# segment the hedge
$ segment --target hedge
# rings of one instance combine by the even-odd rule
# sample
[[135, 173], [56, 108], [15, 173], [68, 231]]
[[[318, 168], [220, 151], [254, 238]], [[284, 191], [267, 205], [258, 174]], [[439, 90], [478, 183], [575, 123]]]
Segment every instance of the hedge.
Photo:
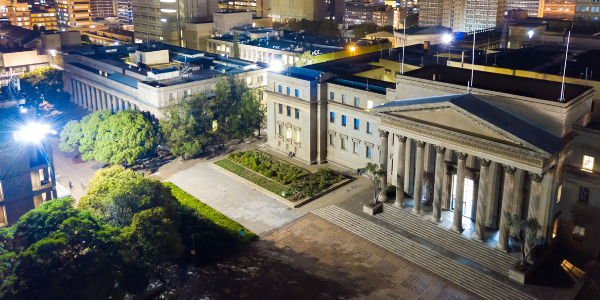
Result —
[[[186, 192], [182, 190], [172, 183], [168, 182], [163, 182], [163, 184], [171, 189], [173, 195], [178, 200], [180, 204], [190, 208], [197, 212], [204, 217], [232, 234], [242, 241], [247, 242], [253, 241], [257, 237], [256, 234], [245, 228], [241, 225], [209, 206], [199, 200]], [[244, 236], [240, 235], [239, 231], [244, 228]]]
[[257, 174], [242, 166], [234, 162], [227, 158], [215, 162], [216, 165], [225, 169], [257, 185], [270, 191], [279, 196], [285, 191], [287, 195], [291, 195], [291, 189], [286, 186], [282, 184], [269, 179], [259, 174]]

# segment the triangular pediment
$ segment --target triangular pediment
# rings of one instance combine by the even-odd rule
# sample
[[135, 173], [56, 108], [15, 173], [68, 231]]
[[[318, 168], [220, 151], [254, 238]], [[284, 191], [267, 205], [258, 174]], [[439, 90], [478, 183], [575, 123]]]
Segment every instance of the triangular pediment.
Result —
[[507, 144], [522, 148], [530, 148], [523, 144], [523, 142], [500, 129], [495, 127], [491, 124], [487, 124], [469, 113], [451, 106], [433, 107], [425, 109], [407, 110], [398, 111], [388, 113], [390, 115], [432, 126], [460, 133], [479, 138], [490, 140]]

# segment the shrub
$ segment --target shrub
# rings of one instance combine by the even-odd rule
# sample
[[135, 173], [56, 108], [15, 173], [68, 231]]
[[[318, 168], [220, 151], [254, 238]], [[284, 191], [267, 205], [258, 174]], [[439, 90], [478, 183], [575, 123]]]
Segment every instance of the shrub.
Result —
[[267, 170], [264, 174], [266, 177], [271, 178], [273, 175], [271, 170]]

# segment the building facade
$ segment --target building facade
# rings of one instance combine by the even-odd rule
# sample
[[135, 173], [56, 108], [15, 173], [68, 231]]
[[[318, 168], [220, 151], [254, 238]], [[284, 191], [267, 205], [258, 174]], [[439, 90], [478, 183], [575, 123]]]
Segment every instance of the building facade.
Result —
[[[441, 211], [452, 211], [450, 231], [463, 232], [465, 219], [474, 225], [473, 240], [485, 240], [490, 253], [498, 249], [507, 252], [513, 247], [510, 241], [511, 230], [504, 216], [511, 215], [537, 219], [542, 226], [540, 234], [551, 246], [559, 240], [571, 250], [593, 260], [599, 255], [600, 237], [597, 232], [597, 218], [599, 211], [597, 160], [599, 154], [598, 129], [590, 124], [593, 88], [571, 85], [565, 88], [570, 91], [563, 102], [556, 101], [561, 85], [557, 83], [475, 71], [475, 88], [468, 94], [460, 82], [470, 80], [470, 71], [442, 66], [430, 66], [396, 76], [396, 83], [392, 86], [373, 80], [367, 85], [359, 78], [340, 78], [316, 65], [308, 69], [290, 68], [283, 72], [269, 72], [266, 90], [268, 146], [277, 151], [296, 154], [296, 158], [311, 164], [328, 162], [354, 170], [363, 167], [369, 162], [378, 163], [386, 172], [382, 182], [394, 185], [415, 199], [411, 212], [422, 216], [424, 205], [432, 205], [431, 221], [440, 223]], [[513, 264], [509, 264], [499, 271], [506, 275]], [[527, 96], [519, 95], [521, 90], [530, 92]], [[512, 92], [503, 92], [509, 85]]]
[[577, 29], [588, 31], [595, 31], [600, 28], [600, 3], [596, 2], [577, 1], [575, 7], [573, 27]]
[[29, 7], [27, 3], [17, 3], [15, 0], [14, 2], [9, 0], [9, 1], [0, 2], [2, 4], [4, 4], [0, 8], [0, 14], [2, 18], [9, 21], [12, 25], [22, 27], [28, 29], [32, 29], [33, 27], [31, 20], [30, 12]]
[[538, 0], [506, 0], [506, 11], [517, 10], [523, 10], [527, 11], [527, 15], [528, 17], [532, 17], [534, 18], [538, 16], [539, 5], [540, 1]]
[[31, 22], [32, 26], [36, 26], [40, 31], [43, 26], [46, 30], [58, 30], [57, 23], [56, 9], [48, 9], [50, 10], [38, 11], [31, 11]]
[[538, 12], [538, 17], [543, 18], [557, 19], [572, 20], [574, 19], [574, 15], [576, 3], [576, 0], [540, 0], [540, 6]]
[[91, 16], [94, 17], [103, 17], [116, 16], [116, 2], [112, 0], [90, 0], [90, 6]]
[[77, 29], [88, 28], [92, 25], [91, 16], [90, 0], [78, 0], [76, 1], [57, 1], [57, 23], [59, 30]]
[[344, 15], [344, 1], [340, 0], [323, 1], [319, 0], [271, 0], [269, 3], [268, 17], [273, 18], [273, 21], [280, 21], [288, 19], [306, 19], [314, 21], [318, 21], [330, 19], [340, 24], [343, 22], [338, 19]]
[[442, 25], [442, 21], [443, 17], [447, 17], [449, 22], [451, 15], [451, 1], [435, 0], [426, 0], [424, 1], [419, 1], [419, 19], [418, 26], [421, 27], [437, 26]]
[[133, 24], [132, 1], [130, 0], [117, 0], [116, 5], [116, 14], [118, 18], [119, 22], [119, 25], [123, 27], [123, 29], [129, 30], [129, 29]]

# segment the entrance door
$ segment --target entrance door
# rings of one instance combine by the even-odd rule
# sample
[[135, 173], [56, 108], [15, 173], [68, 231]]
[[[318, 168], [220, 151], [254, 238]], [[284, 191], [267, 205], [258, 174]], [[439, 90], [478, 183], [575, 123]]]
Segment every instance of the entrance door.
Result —
[[[465, 178], [464, 186], [463, 203], [463, 208], [462, 212], [463, 216], [473, 220], [472, 212], [474, 197], [474, 181], [471, 179]], [[457, 176], [458, 175], [454, 174], [452, 180], [453, 183], [452, 186], [451, 205], [453, 211], [454, 209], [455, 198], [456, 192], [456, 188]]]

